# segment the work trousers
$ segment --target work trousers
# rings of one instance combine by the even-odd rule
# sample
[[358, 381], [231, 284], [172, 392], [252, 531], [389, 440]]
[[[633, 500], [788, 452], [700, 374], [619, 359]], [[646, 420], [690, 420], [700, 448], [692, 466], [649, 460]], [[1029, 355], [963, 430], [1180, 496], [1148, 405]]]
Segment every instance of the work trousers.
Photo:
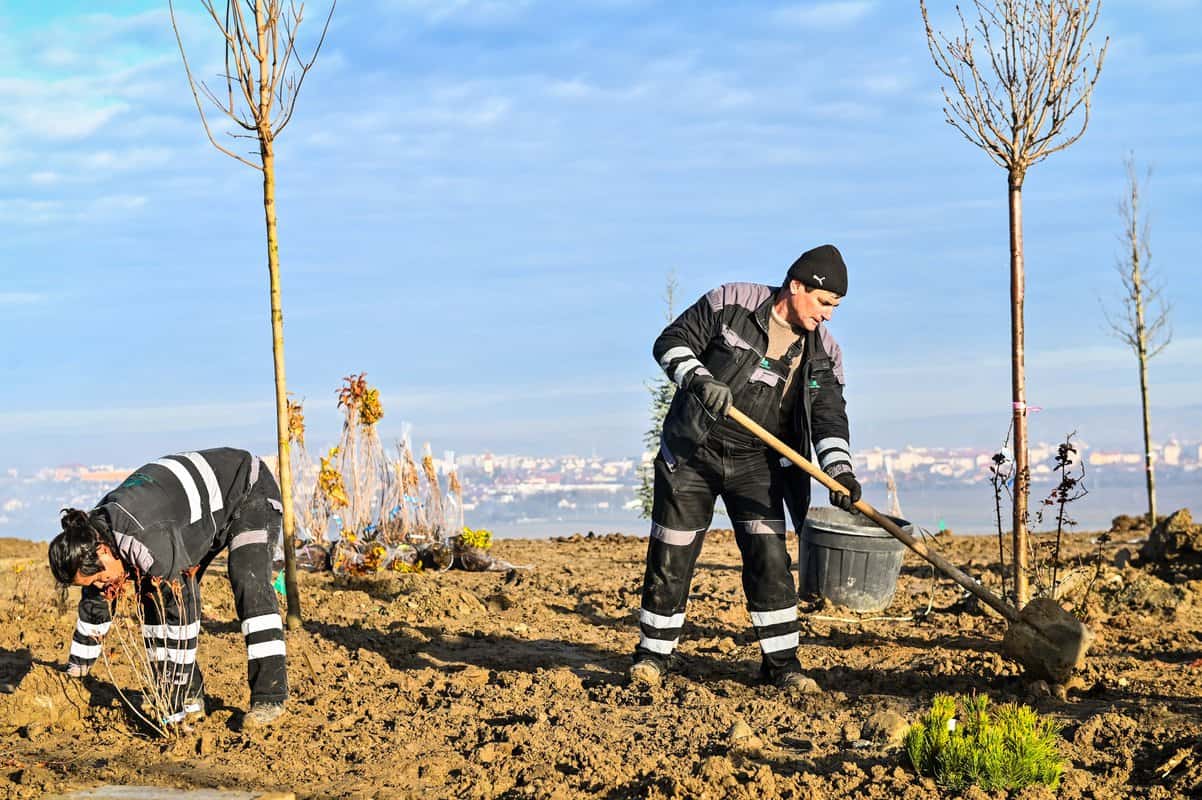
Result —
[[196, 660], [200, 621], [200, 580], [211, 561], [223, 551], [228, 551], [228, 574], [247, 652], [251, 704], [283, 702], [288, 697], [284, 633], [273, 582], [273, 553], [280, 540], [282, 521], [279, 487], [273, 475], [263, 468], [244, 501], [215, 540], [212, 548], [199, 565], [171, 583], [145, 578], [142, 589], [145, 622], [143, 630], [147, 651], [163, 686], [172, 687], [174, 708], [182, 708], [185, 698], [199, 697], [203, 691], [203, 677]]
[[670, 470], [661, 455], [656, 457], [651, 534], [648, 546], [640, 618], [641, 635], [634, 660], [652, 659], [666, 668], [683, 629], [690, 585], [705, 534], [712, 520], [716, 498], [722, 496], [742, 558], [742, 582], [748, 608], [762, 652], [761, 676], [770, 681], [801, 668], [797, 657], [799, 631], [796, 590], [785, 538], [785, 502], [793, 512], [803, 514], [808, 507], [808, 482], [789, 475], [797, 468], [782, 466], [780, 459], [758, 441], [711, 435], [692, 457]]

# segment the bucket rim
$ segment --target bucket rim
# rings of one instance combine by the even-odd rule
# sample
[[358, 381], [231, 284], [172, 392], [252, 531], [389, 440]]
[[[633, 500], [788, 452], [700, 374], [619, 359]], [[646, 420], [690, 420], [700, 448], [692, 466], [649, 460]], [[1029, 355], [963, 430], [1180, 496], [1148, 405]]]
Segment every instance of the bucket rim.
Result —
[[[849, 513], [832, 506], [822, 506], [809, 509], [803, 524], [803, 529], [814, 529], [846, 535], [873, 538], [895, 539], [890, 533], [862, 515]], [[881, 514], [902, 529], [913, 528], [913, 524], [907, 520], [889, 515]], [[855, 523], [856, 519], [863, 520], [863, 524]]]

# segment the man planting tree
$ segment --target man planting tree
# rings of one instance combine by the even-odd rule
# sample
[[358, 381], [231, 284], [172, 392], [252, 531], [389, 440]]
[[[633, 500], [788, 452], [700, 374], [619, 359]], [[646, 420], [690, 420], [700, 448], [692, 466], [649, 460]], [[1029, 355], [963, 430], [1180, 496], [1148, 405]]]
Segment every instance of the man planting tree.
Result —
[[707, 293], [666, 327], [652, 346], [655, 359], [679, 388], [664, 422], [661, 447], [655, 460], [651, 535], [647, 553], [640, 622], [641, 635], [629, 676], [633, 682], [657, 685], [669, 667], [683, 626], [692, 574], [719, 494], [729, 514], [743, 562], [743, 588], [762, 652], [761, 678], [790, 692], [817, 692], [816, 682], [802, 674], [797, 654], [799, 639], [797, 599], [785, 537], [784, 505], [788, 506], [795, 530], [801, 527], [810, 503], [810, 478], [777, 456], [761, 441], [726, 416], [732, 405], [807, 456], [812, 440], [820, 466], [847, 490], [831, 493], [831, 503], [848, 511], [862, 491], [852, 471], [841, 350], [824, 325], [847, 292], [847, 271], [839, 250], [828, 244], [806, 251], [792, 264], [781, 287], [744, 283], [725, 284]]
[[125, 581], [132, 580], [141, 600], [145, 645], [156, 683], [163, 688], [167, 706], [159, 723], [170, 725], [182, 722], [190, 714], [203, 714], [203, 680], [195, 659], [200, 625], [199, 583], [206, 568], [219, 553], [228, 551], [228, 573], [247, 649], [251, 707], [242, 724], [247, 728], [270, 725], [280, 717], [287, 694], [284, 636], [272, 579], [273, 557], [281, 532], [280, 490], [274, 476], [250, 453], [229, 447], [167, 456], [139, 468], [89, 512], [66, 508], [61, 515], [62, 531], [50, 542], [49, 567], [60, 584], [83, 586], [66, 672], [76, 677], [86, 675], [101, 653], [101, 642], [112, 622], [112, 599]]

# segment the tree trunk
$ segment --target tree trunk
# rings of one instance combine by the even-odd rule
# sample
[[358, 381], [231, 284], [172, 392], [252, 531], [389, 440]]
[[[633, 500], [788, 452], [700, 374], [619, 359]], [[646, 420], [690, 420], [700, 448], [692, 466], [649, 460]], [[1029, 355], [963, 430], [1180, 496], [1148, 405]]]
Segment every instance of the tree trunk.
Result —
[[277, 425], [278, 472], [283, 510], [283, 546], [285, 558], [285, 583], [287, 602], [287, 626], [289, 630], [299, 630], [302, 624], [296, 569], [290, 445], [289, 439], [282, 308], [279, 274], [279, 257], [275, 200], [274, 154], [270, 138], [261, 134], [260, 139], [263, 179], [263, 196], [267, 241]]
[[1026, 526], [1030, 475], [1028, 462], [1027, 439], [1027, 411], [1025, 399], [1024, 312], [1025, 281], [1023, 255], [1022, 212], [1022, 200], [1021, 196], [1023, 175], [1012, 169], [1008, 174], [1011, 289], [1012, 403], [1014, 443], [1013, 546], [1015, 605], [1020, 609], [1029, 601], [1028, 567], [1028, 534]]
[[1148, 381], [1147, 358], [1146, 352], [1141, 350], [1139, 356], [1140, 378], [1140, 386], [1143, 422], [1143, 434], [1146, 475], [1146, 483], [1148, 502], [1148, 519], [1150, 527], [1155, 528], [1157, 518], [1155, 490], [1154, 465], [1150, 435], [1150, 413], [1148, 391]]
[[1147, 334], [1144, 321], [1144, 312], [1142, 290], [1142, 277], [1140, 271], [1138, 246], [1136, 243], [1133, 247], [1133, 269], [1132, 280], [1136, 320], [1136, 338], [1142, 411], [1144, 454], [1148, 503], [1148, 518], [1150, 529], [1156, 526], [1156, 512], [1154, 467], [1151, 440], [1148, 384], [1147, 349]]

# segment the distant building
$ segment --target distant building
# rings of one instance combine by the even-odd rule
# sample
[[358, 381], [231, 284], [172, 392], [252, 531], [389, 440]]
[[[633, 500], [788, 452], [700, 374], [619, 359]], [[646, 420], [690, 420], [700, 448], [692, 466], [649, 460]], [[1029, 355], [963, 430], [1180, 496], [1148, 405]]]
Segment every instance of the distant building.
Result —
[[[1107, 451], [1095, 450], [1090, 453], [1088, 463], [1092, 466], [1123, 465], [1139, 465], [1143, 463], [1143, 458], [1141, 454], [1137, 453], [1127, 453], [1115, 451]], [[1155, 455], [1152, 460], [1155, 461]]]
[[84, 465], [80, 464], [69, 464], [60, 466], [53, 468], [52, 479], [55, 481], [66, 481], [75, 479], [86, 469]]
[[125, 468], [114, 468], [110, 466], [106, 468], [100, 468], [100, 467], [82, 470], [79, 475], [79, 479], [84, 481], [108, 484], [117, 485], [124, 481], [131, 473], [133, 469]]

